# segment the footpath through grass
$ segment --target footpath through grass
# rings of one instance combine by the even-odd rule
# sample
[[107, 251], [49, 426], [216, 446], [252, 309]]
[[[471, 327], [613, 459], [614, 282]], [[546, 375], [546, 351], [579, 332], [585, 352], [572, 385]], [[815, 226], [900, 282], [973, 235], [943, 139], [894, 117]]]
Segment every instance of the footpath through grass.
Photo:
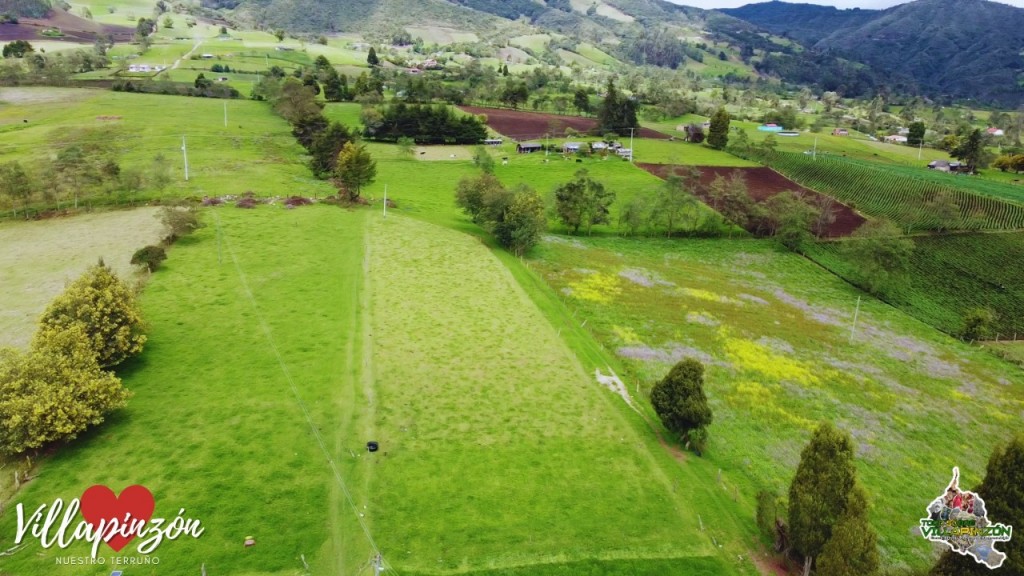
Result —
[[[547, 574], [572, 572], [574, 563], [587, 562], [601, 574], [742, 573], [753, 569], [748, 564], [736, 565], [735, 555], [719, 551], [710, 539], [713, 535], [736, 551], [735, 504], [709, 480], [712, 473], [703, 466], [675, 463], [638, 416], [583, 369], [548, 319], [542, 314], [501, 262], [477, 238], [406, 217], [374, 215], [367, 235], [372, 319], [367, 339], [373, 352], [371, 428], [382, 445], [381, 452], [359, 462], [373, 469], [372, 503], [367, 513], [390, 562], [403, 573]], [[704, 533], [696, 516], [704, 515]]]
[[[150, 335], [143, 355], [121, 372], [127, 387], [134, 393], [127, 408], [112, 415], [103, 425], [62, 449], [41, 465], [37, 476], [6, 507], [0, 522], [0, 550], [11, 548], [16, 526], [15, 505], [20, 502], [31, 510], [58, 497], [68, 502], [93, 484], [106, 484], [118, 493], [131, 483], [147, 486], [156, 498], [156, 517], [173, 518], [182, 507], [188, 517], [199, 519], [207, 531], [199, 538], [165, 541], [154, 553], [160, 565], [132, 568], [132, 574], [196, 575], [204, 562], [209, 574], [300, 574], [303, 554], [319, 574], [352, 574], [371, 556], [367, 543], [295, 396], [300, 396], [334, 460], [351, 460], [349, 450], [359, 450], [365, 438], [350, 435], [352, 411], [364, 403], [358, 395], [360, 360], [358, 323], [364, 212], [350, 212], [323, 205], [288, 211], [275, 206], [243, 211], [225, 207], [205, 215], [208, 226], [175, 245], [163, 267], [154, 274], [141, 300]], [[58, 556], [87, 556], [86, 546], [42, 550], [37, 543], [0, 562], [0, 573], [22, 576], [52, 573]], [[95, 566], [59, 566], [62, 575], [94, 575]], [[119, 555], [137, 556], [133, 542]], [[249, 549], [242, 545], [248, 535], [258, 543]], [[323, 239], [311, 250], [309, 238]]]

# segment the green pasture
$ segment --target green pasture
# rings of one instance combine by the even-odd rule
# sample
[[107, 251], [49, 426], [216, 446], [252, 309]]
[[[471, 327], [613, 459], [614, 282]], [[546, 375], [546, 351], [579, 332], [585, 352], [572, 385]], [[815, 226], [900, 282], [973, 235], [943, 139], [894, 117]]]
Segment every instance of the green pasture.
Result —
[[[696, 357], [707, 365], [706, 386], [716, 420], [710, 427], [710, 444], [702, 461], [731, 474], [742, 494], [753, 495], [760, 489], [772, 489], [784, 495], [802, 449], [817, 421], [828, 419], [851, 433], [857, 446], [860, 476], [874, 503], [871, 515], [886, 566], [925, 566], [933, 559], [934, 548], [910, 533], [935, 490], [943, 488], [953, 465], [960, 466], [965, 485], [974, 485], [982, 478], [988, 452], [1011, 434], [1024, 403], [1020, 400], [1024, 380], [1018, 370], [978, 349], [957, 342], [885, 304], [864, 296], [846, 283], [797, 255], [778, 251], [770, 242], [751, 240], [676, 240], [552, 237], [535, 251], [531, 264], [559, 294], [577, 322], [585, 321], [586, 330], [624, 365], [624, 379], [645, 397], [651, 386], [680, 357]], [[859, 295], [861, 299], [857, 327], [853, 330], [853, 318]]]
[[529, 49], [538, 54], [543, 52], [552, 38], [550, 34], [530, 34], [515, 37], [508, 39], [511, 45], [526, 49]]
[[[323, 197], [334, 192], [330, 184], [313, 178], [304, 163], [302, 148], [291, 135], [286, 122], [273, 114], [265, 103], [243, 100], [223, 100], [115, 92], [98, 90], [63, 91], [54, 89], [0, 88], [0, 102], [11, 93], [19, 103], [0, 107], [0, 133], [4, 134], [4, 142], [0, 146], [0, 162], [19, 160], [30, 166], [35, 164], [41, 150], [53, 150], [62, 142], [91, 139], [112, 143], [122, 168], [148, 169], [158, 154], [162, 156], [173, 181], [163, 192], [146, 190], [141, 197], [174, 197], [237, 194], [250, 190], [262, 196], [306, 195]], [[183, 135], [186, 141], [190, 180], [184, 181]], [[68, 101], [59, 105], [39, 105], [32, 101], [37, 96], [41, 102], [67, 97]], [[10, 209], [4, 197], [2, 207]], [[228, 123], [224, 126], [225, 106]]]
[[[679, 139], [672, 141], [634, 138], [633, 148], [635, 161], [647, 163], [666, 164], [675, 164], [696, 166], [755, 167], [756, 163], [735, 156], [723, 150], [716, 150], [705, 145], [689, 143]], [[675, 130], [665, 133], [670, 135], [676, 134]]]
[[0, 346], [26, 346], [32, 337], [36, 321], [53, 298], [91, 265], [102, 259], [123, 278], [134, 281], [138, 269], [128, 263], [135, 250], [149, 244], [156, 244], [165, 234], [153, 207], [135, 210], [93, 213], [54, 222], [46, 221], [30, 222], [10, 220], [0, 224], [0, 271], [0, 293], [4, 293], [4, 305], [0, 311]]
[[329, 120], [339, 122], [352, 130], [362, 130], [361, 119], [362, 106], [357, 103], [326, 103], [323, 113]]
[[581, 56], [601, 65], [610, 66], [615, 64], [618, 62], [616, 59], [592, 44], [583, 42], [577, 46], [577, 51]]
[[[38, 470], [39, 479], [25, 486], [0, 520], [3, 549], [9, 549], [15, 528], [14, 504], [22, 503], [31, 509], [60, 497], [69, 501], [94, 484], [107, 484], [117, 493], [130, 484], [142, 484], [154, 493], [157, 517], [173, 518], [181, 507], [206, 528], [202, 537], [166, 541], [154, 552], [161, 564], [132, 570], [139, 574], [194, 574], [203, 563], [210, 573], [281, 575], [301, 572], [303, 554], [318, 573], [354, 573], [371, 555], [367, 544], [326, 458], [336, 459], [361, 507], [368, 501], [358, 462], [349, 450], [361, 452], [367, 436], [351, 425], [354, 411], [365, 404], [360, 377], [362, 363], [361, 296], [364, 213], [323, 206], [290, 211], [268, 205], [250, 212], [227, 207], [203, 214], [207, 227], [175, 245], [163, 267], [152, 276], [141, 300], [149, 338], [143, 355], [120, 372], [133, 395], [127, 407], [44, 462]], [[87, 556], [86, 546], [42, 550], [37, 542], [3, 561], [4, 573], [37, 574], [53, 570], [56, 556]], [[93, 575], [95, 566], [61, 566], [66, 574]], [[309, 252], [310, 237], [330, 238], [329, 248]], [[313, 425], [321, 431], [325, 451], [311, 433]], [[250, 549], [242, 544], [250, 535], [258, 543]], [[121, 555], [137, 557], [132, 543]]]

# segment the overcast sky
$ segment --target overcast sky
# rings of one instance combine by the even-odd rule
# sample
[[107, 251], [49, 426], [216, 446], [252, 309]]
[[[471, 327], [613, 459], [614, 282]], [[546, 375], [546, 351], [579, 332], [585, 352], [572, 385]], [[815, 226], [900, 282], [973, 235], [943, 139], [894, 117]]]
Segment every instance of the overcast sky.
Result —
[[[868, 9], [881, 9], [903, 3], [908, 0], [802, 0], [798, 3], [805, 3], [835, 6], [841, 8], [852, 8], [856, 7]], [[737, 7], [747, 4], [758, 2], [764, 0], [669, 0], [673, 3], [711, 9], [716, 8], [726, 8]], [[1007, 4], [1024, 8], [1024, 0], [997, 0]]]

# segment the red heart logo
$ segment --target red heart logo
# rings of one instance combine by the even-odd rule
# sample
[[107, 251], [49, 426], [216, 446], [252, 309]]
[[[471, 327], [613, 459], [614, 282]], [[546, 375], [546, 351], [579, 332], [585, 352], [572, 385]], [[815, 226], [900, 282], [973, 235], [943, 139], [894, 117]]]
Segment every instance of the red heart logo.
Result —
[[86, 490], [80, 498], [80, 508], [83, 518], [96, 531], [102, 522], [103, 535], [107, 544], [117, 553], [134, 538], [136, 534], [125, 536], [120, 533], [106, 540], [113, 526], [113, 521], [117, 521], [116, 529], [119, 533], [122, 526], [129, 525], [134, 521], [148, 522], [152, 517], [155, 506], [153, 495], [148, 489], [140, 485], [133, 485], [125, 488], [118, 497], [110, 488], [103, 485], [94, 485]]

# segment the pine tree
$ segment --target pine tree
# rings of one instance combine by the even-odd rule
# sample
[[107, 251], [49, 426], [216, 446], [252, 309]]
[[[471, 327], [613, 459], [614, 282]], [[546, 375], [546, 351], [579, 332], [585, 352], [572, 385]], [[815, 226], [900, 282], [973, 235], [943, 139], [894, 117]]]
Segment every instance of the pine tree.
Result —
[[51, 303], [43, 315], [34, 342], [43, 343], [52, 337], [51, 332], [60, 332], [79, 326], [86, 335], [98, 365], [104, 368], [114, 366], [141, 351], [146, 338], [142, 331], [142, 318], [136, 302], [135, 293], [122, 281], [102, 261], [90, 268]]
[[987, 465], [985, 478], [975, 491], [985, 504], [986, 516], [990, 522], [1014, 526], [1014, 534], [1010, 541], [998, 544], [998, 549], [1007, 555], [1000, 568], [994, 571], [976, 561], [973, 557], [960, 555], [949, 550], [945, 551], [931, 572], [931, 576], [978, 576], [996, 574], [1024, 574], [1024, 540], [1016, 534], [1018, 527], [1024, 526], [1024, 435], [1019, 434], [1006, 445], [993, 450]]
[[868, 504], [867, 497], [863, 489], [859, 484], [855, 484], [848, 497], [845, 510], [832, 530], [832, 536], [824, 546], [817, 563], [817, 573], [830, 576], [872, 576], [879, 572], [880, 561], [877, 546], [877, 535], [867, 516]]
[[687, 438], [693, 431], [705, 428], [712, 422], [713, 416], [703, 389], [703, 378], [704, 366], [698, 361], [692, 358], [687, 358], [678, 362], [663, 379], [656, 383], [651, 392], [651, 402], [662, 423], [670, 430]]
[[370, 47], [367, 58], [367, 62], [371, 67], [375, 67], [379, 65], [380, 61], [378, 57], [374, 47]]
[[789, 491], [789, 528], [793, 550], [805, 558], [804, 575], [808, 574], [815, 557], [819, 556], [832, 535], [832, 530], [845, 510], [850, 492], [855, 484], [854, 447], [850, 436], [826, 422], [820, 425], [801, 454], [801, 459]]
[[710, 120], [710, 126], [707, 141], [708, 145], [715, 149], [721, 150], [725, 148], [728, 143], [729, 135], [730, 114], [723, 108], [719, 108]]

